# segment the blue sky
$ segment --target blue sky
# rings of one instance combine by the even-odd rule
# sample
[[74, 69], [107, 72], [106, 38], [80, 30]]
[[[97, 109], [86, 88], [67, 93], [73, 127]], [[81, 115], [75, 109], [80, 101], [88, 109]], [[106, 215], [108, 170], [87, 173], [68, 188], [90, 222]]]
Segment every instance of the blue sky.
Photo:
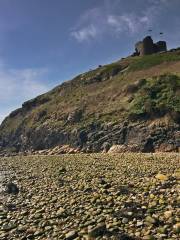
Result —
[[79, 73], [84, 72], [101, 64], [109, 63], [126, 56], [133, 52], [134, 43], [147, 35], [149, 27], [153, 29], [152, 35], [155, 40], [160, 40], [159, 32], [164, 31], [163, 39], [167, 40], [169, 49], [180, 45], [180, 0], [72, 0], [0, 0], [0, 108], [0, 121], [13, 110], [20, 106], [23, 102], [49, 90], [64, 81], [70, 79]]

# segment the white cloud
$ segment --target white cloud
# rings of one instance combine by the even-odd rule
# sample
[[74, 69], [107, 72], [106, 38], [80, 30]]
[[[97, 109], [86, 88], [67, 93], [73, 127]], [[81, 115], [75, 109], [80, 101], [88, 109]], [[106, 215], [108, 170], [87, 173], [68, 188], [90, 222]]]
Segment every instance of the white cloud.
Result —
[[9, 69], [5, 69], [1, 68], [0, 71], [0, 101], [9, 100], [10, 98], [17, 97], [28, 99], [46, 91], [47, 89], [47, 85], [41, 82], [40, 81], [46, 72], [46, 70], [44, 69], [27, 69], [19, 70]]
[[172, 4], [172, 1], [177, 1], [175, 0], [149, 0], [149, 2], [155, 5], [164, 4], [170, 4], [168, 3]]
[[115, 1], [108, 0], [104, 0], [104, 4], [99, 7], [87, 10], [82, 16], [80, 16], [74, 28], [71, 32], [71, 36], [75, 38], [78, 42], [82, 42], [92, 40], [96, 40], [105, 35], [114, 35], [119, 37], [123, 34], [136, 34], [140, 33], [147, 32], [148, 28], [156, 27], [160, 25], [159, 20], [167, 10], [172, 8], [172, 6], [178, 6], [180, 0], [147, 0], [145, 7], [141, 7], [140, 3], [135, 7], [134, 5], [133, 9], [129, 8], [129, 10], [123, 6], [123, 0], [113, 0]]
[[103, 16], [102, 18], [102, 9], [98, 8], [92, 8], [94, 9], [90, 9], [80, 16], [80, 17], [76, 25], [71, 31], [70, 35], [75, 38], [78, 42], [88, 41], [93, 39], [97, 39], [101, 34], [104, 28], [104, 22], [105, 20]]
[[99, 8], [91, 9], [83, 14], [74, 28], [71, 32], [71, 36], [73, 37], [79, 42], [96, 39], [104, 35], [105, 34], [109, 34], [113, 35], [114, 33], [119, 35], [123, 32], [129, 33], [131, 34], [135, 33], [144, 28], [150, 27], [149, 26], [151, 22], [151, 15], [147, 15], [145, 11], [140, 15], [138, 15], [132, 12], [129, 12], [117, 15], [118, 14], [115, 14], [113, 10], [108, 10], [103, 7]]
[[0, 122], [1, 122], [3, 118], [13, 110], [15, 110], [15, 108], [20, 107], [23, 102], [32, 98], [47, 91], [50, 87], [47, 83], [43, 82], [43, 80], [48, 71], [47, 69], [21, 69], [23, 70], [7, 68], [3, 63], [4, 62], [0, 61], [0, 103], [1, 101], [0, 110]]
[[134, 33], [136, 32], [145, 25], [146, 26], [148, 26], [150, 22], [150, 19], [146, 16], [139, 17], [133, 14], [124, 14], [119, 16], [115, 15], [111, 15], [107, 16], [107, 22], [109, 25], [109, 26], [113, 27], [115, 31], [121, 33], [119, 32], [127, 31], [130, 33]]
[[74, 37], [80, 42], [91, 39], [96, 37], [98, 33], [96, 27], [92, 24], [88, 26], [79, 30], [75, 31], [74, 31], [70, 34]]
[[121, 32], [119, 31], [123, 31], [124, 27], [122, 23], [122, 21], [121, 17], [112, 15], [109, 15], [107, 18], [107, 22], [109, 25], [110, 26], [111, 26], [117, 30], [115, 31]]

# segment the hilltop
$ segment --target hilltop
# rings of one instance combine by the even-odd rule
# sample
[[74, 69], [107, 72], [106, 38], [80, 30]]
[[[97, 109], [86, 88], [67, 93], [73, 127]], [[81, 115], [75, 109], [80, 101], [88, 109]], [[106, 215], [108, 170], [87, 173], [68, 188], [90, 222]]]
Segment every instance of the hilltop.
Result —
[[131, 56], [108, 65], [100, 66], [96, 69], [79, 75], [70, 81], [65, 82], [52, 90], [44, 94], [22, 104], [22, 107], [12, 112], [2, 123], [0, 127], [0, 144], [1, 152], [18, 152], [33, 151], [45, 149], [50, 149], [60, 145], [69, 145], [82, 151], [87, 152], [92, 152], [107, 151], [112, 145], [117, 144], [129, 147], [134, 151], [150, 152], [163, 151], [179, 151], [180, 145], [180, 49], [176, 49], [167, 52], [157, 53], [146, 56]]

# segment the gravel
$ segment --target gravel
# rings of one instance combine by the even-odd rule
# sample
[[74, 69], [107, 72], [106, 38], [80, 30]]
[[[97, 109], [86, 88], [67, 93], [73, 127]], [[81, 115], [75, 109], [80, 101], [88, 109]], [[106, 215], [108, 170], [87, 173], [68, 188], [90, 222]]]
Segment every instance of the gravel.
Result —
[[[180, 172], [180, 154], [128, 154], [83, 154], [52, 156], [23, 156], [7, 158], [0, 158], [1, 169], [6, 171], [6, 176], [0, 182], [1, 195], [0, 202], [0, 240], [13, 239], [18, 239], [22, 240], [29, 239], [77, 239], [127, 239], [165, 239], [169, 240], [180, 239], [180, 209], [178, 208], [180, 201], [179, 192], [178, 192]], [[17, 186], [19, 191], [15, 194], [10, 194], [4, 190], [9, 181]]]

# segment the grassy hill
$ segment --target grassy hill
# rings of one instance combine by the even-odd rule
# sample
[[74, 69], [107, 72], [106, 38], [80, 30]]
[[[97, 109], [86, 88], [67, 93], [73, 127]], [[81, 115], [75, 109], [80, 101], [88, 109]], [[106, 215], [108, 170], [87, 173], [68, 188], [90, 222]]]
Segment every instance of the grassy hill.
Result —
[[[129, 136], [129, 129], [133, 126], [145, 126], [146, 128], [154, 123], [163, 124], [166, 129], [173, 128], [169, 131], [178, 131], [179, 127], [180, 111], [180, 50], [164, 53], [154, 54], [149, 56], [139, 57], [129, 57], [116, 62], [79, 75], [72, 80], [65, 82], [51, 91], [24, 103], [21, 108], [14, 111], [4, 120], [0, 127], [0, 145], [2, 149], [10, 149], [13, 151], [19, 151], [31, 149], [39, 149], [50, 148], [60, 144], [69, 144], [95, 150], [92, 146], [96, 143], [98, 144], [97, 151], [99, 151], [105, 143], [113, 144], [126, 143], [130, 143], [133, 138]], [[113, 126], [119, 126], [118, 130], [121, 131], [126, 124], [126, 133], [123, 140], [121, 134], [115, 138], [111, 137], [108, 142], [106, 136], [112, 132]], [[172, 140], [168, 130], [164, 142]], [[165, 143], [153, 141], [153, 149], [158, 144]], [[105, 136], [105, 140], [98, 142]], [[102, 131], [102, 134], [98, 134]]]

